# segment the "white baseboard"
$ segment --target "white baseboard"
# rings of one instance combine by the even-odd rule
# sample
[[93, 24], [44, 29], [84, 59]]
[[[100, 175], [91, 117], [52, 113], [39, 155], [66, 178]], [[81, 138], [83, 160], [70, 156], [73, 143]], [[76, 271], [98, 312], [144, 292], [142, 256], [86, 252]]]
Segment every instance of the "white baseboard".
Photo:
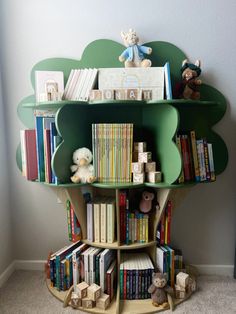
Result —
[[201, 264], [199, 265], [194, 265], [192, 266], [196, 267], [200, 275], [211, 275], [228, 276], [233, 277], [234, 269], [234, 265], [213, 265], [205, 264], [207, 265]]
[[7, 281], [13, 272], [14, 272], [15, 268], [15, 261], [13, 261], [5, 270], [1, 275], [0, 273], [0, 286], [1, 288], [6, 281], [7, 283]]
[[47, 262], [44, 260], [15, 260], [15, 269], [20, 270], [37, 270], [44, 271], [44, 264]]

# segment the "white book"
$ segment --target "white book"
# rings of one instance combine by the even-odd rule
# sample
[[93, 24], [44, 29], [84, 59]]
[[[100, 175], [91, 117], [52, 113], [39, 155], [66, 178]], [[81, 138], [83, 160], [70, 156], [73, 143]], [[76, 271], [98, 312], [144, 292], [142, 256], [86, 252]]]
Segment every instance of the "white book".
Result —
[[100, 285], [102, 292], [106, 292], [107, 287], [106, 282], [106, 272], [110, 265], [114, 257], [114, 255], [113, 251], [109, 249], [105, 249], [101, 254], [99, 263], [100, 273]]
[[73, 78], [72, 84], [69, 94], [69, 98], [67, 99], [74, 100], [75, 100], [75, 96], [77, 88], [78, 82], [80, 81], [82, 73], [81, 71], [82, 71], [81, 69], [77, 69], [76, 71], [75, 69], [75, 74]]
[[88, 286], [90, 284], [89, 267], [89, 255], [92, 250], [94, 250], [94, 248], [93, 247], [89, 247], [87, 250], [82, 253], [83, 258], [84, 272], [84, 281], [87, 282]]
[[89, 83], [91, 79], [93, 71], [94, 70], [90, 68], [88, 69], [84, 69], [87, 70], [85, 76], [83, 84], [81, 87], [81, 91], [79, 96], [78, 99], [78, 100], [85, 101], [85, 96], [88, 86]]
[[93, 204], [94, 203], [90, 202], [88, 203], [87, 204], [87, 239], [92, 242], [94, 241], [94, 217], [93, 208]]
[[213, 154], [212, 143], [209, 143], [207, 144], [208, 148], [208, 153], [209, 163], [209, 167], [211, 179], [213, 182], [216, 178], [215, 173], [214, 161]]
[[22, 174], [25, 178], [26, 176], [27, 169], [26, 164], [26, 154], [25, 137], [25, 130], [20, 130], [20, 138], [21, 148], [21, 152], [22, 168]]
[[203, 141], [201, 138], [200, 140], [196, 140], [197, 150], [198, 157], [199, 163], [200, 177], [200, 181], [206, 181], [206, 172], [205, 163], [204, 150], [204, 146]]
[[85, 81], [86, 79], [86, 77], [88, 73], [88, 69], [81, 69], [80, 71], [81, 73], [76, 85], [75, 88], [72, 98], [74, 100], [78, 100], [80, 99], [80, 95]]
[[60, 101], [64, 92], [64, 73], [61, 71], [35, 71], [35, 92], [36, 100], [37, 102], [54, 101]]
[[89, 96], [90, 92], [94, 87], [96, 83], [97, 79], [98, 69], [94, 68], [93, 70], [92, 68], [92, 74], [85, 93], [85, 97], [84, 100], [87, 101], [89, 100]]
[[107, 243], [113, 243], [115, 239], [115, 201], [114, 199], [110, 199], [107, 204]]
[[171, 98], [172, 100], [172, 91], [171, 82], [170, 67], [169, 62], [165, 62], [167, 63], [164, 65], [164, 69], [165, 85], [165, 89], [166, 99], [170, 100]]
[[72, 251], [72, 265], [73, 279], [73, 283], [74, 291], [76, 291], [76, 287], [79, 282], [80, 282], [79, 267], [79, 263], [80, 255], [87, 246], [87, 244], [83, 244], [79, 246], [79, 247]]
[[105, 198], [101, 200], [101, 209], [100, 207], [101, 213], [101, 241], [102, 243], [106, 243], [107, 241], [107, 209], [106, 198]]
[[71, 72], [71, 77], [69, 83], [68, 81], [68, 85], [65, 96], [63, 97], [67, 100], [70, 100], [70, 98], [72, 91], [73, 86], [75, 83], [75, 78], [77, 74], [78, 69], [77, 71], [77, 69], [72, 69]]
[[75, 70], [73, 68], [70, 72], [67, 82], [65, 86], [64, 92], [63, 95], [63, 99], [67, 99], [67, 95], [69, 87], [71, 83], [72, 78]]
[[99, 200], [95, 200], [93, 205], [94, 213], [94, 241], [96, 242], [100, 242], [101, 240], [101, 215], [100, 206], [100, 202]]

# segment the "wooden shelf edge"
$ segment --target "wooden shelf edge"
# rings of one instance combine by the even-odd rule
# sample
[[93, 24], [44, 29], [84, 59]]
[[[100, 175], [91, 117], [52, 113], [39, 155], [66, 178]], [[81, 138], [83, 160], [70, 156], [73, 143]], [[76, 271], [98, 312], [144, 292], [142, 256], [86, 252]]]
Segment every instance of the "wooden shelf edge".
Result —
[[156, 241], [151, 241], [147, 243], [133, 243], [128, 245], [122, 244], [120, 245], [119, 246], [117, 241], [112, 243], [106, 243], [96, 242], [92, 242], [86, 239], [83, 239], [82, 242], [87, 244], [91, 246], [102, 248], [105, 248], [119, 250], [130, 250], [153, 246], [156, 245]]

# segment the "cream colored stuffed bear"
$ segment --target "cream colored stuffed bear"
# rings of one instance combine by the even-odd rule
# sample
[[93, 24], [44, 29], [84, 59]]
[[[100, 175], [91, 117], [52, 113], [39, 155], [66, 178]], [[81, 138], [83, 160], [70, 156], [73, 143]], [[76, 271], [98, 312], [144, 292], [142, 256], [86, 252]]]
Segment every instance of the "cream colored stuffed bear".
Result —
[[91, 183], [95, 181], [94, 170], [94, 168], [92, 164], [91, 165], [92, 159], [92, 152], [87, 148], [83, 147], [76, 150], [73, 154], [73, 160], [74, 164], [70, 167], [72, 172], [75, 172], [73, 176], [71, 177], [71, 181], [74, 183]]
[[124, 62], [126, 68], [127, 67], [150, 67], [152, 62], [148, 59], [144, 59], [144, 54], [149, 54], [149, 56], [152, 52], [152, 48], [144, 46], [138, 45], [139, 39], [137, 35], [136, 34], [135, 30], [131, 29], [126, 33], [121, 31], [121, 36], [123, 40], [126, 47], [127, 47], [119, 57], [119, 62]]

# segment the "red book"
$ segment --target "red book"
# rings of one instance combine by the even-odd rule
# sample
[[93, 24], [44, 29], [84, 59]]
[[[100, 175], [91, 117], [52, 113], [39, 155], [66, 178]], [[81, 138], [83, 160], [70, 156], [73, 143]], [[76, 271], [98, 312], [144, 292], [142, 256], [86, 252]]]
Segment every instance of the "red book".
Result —
[[167, 223], [166, 239], [165, 244], [169, 245], [170, 244], [171, 230], [171, 225], [172, 209], [172, 202], [170, 201], [167, 202], [166, 211], [166, 225]]
[[26, 157], [25, 155], [26, 161], [26, 178], [29, 180], [35, 180], [38, 178], [37, 159], [36, 140], [36, 134], [34, 129], [30, 129], [32, 130], [24, 130], [25, 138], [25, 149]]
[[125, 216], [126, 216], [125, 212], [126, 206], [126, 195], [125, 191], [120, 191], [119, 195], [119, 199], [120, 217], [120, 239], [121, 243], [124, 243], [126, 239], [126, 221]]
[[187, 135], [181, 135], [180, 138], [181, 144], [181, 148], [183, 161], [183, 165], [184, 177], [185, 181], [189, 181], [191, 180], [190, 163], [190, 157], [189, 153]]

